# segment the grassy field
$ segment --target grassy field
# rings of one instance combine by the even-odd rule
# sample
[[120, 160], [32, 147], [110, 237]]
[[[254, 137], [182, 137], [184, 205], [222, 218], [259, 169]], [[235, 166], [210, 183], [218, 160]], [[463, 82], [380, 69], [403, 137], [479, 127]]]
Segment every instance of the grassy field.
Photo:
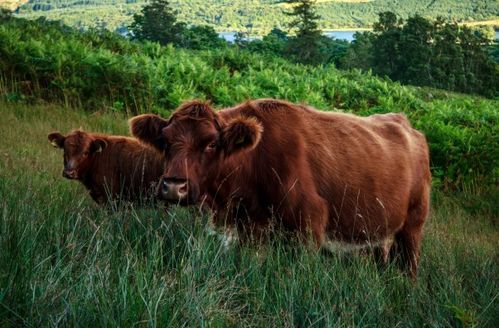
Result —
[[174, 209], [167, 214], [162, 208], [139, 207], [123, 204], [103, 209], [95, 206], [81, 185], [61, 178], [62, 154], [48, 143], [46, 135], [53, 130], [67, 131], [79, 127], [89, 130], [120, 134], [127, 133], [126, 117], [116, 114], [91, 114], [49, 106], [31, 106], [0, 103], [0, 300], [0, 326], [138, 326], [237, 327], [301, 327], [305, 326], [366, 327], [495, 327], [499, 321], [499, 232], [492, 218], [481, 213], [468, 214], [451, 196], [434, 192], [431, 218], [427, 222], [418, 282], [414, 284], [393, 265], [383, 268], [377, 266], [372, 257], [360, 254], [347, 255], [318, 253], [278, 238], [265, 247], [245, 246], [224, 250], [217, 238], [206, 233], [206, 218], [199, 215], [196, 209]]

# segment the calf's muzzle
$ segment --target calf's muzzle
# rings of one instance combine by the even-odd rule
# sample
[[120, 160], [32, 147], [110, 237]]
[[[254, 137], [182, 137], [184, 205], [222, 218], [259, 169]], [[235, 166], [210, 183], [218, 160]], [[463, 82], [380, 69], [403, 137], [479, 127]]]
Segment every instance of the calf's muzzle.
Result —
[[160, 182], [159, 194], [162, 199], [170, 201], [182, 201], [187, 197], [188, 193], [188, 182], [186, 179], [168, 178], [162, 178]]
[[77, 174], [76, 170], [72, 170], [64, 169], [62, 174], [63, 176], [64, 177], [70, 179], [77, 179]]

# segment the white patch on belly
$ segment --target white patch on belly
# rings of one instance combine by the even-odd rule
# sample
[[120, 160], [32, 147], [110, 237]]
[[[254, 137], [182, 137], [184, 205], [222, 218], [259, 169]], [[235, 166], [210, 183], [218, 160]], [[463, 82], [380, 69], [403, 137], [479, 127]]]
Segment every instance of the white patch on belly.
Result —
[[350, 243], [342, 241], [328, 239], [323, 243], [322, 248], [323, 248], [335, 253], [347, 253], [377, 247], [381, 247], [385, 250], [390, 248], [393, 241], [393, 235], [384, 239], [379, 240], [375, 242], [369, 242], [361, 244]]

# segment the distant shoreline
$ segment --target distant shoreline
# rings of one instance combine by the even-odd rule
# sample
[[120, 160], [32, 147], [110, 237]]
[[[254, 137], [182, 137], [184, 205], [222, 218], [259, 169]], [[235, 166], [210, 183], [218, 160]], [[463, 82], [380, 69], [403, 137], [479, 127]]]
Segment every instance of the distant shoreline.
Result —
[[371, 31], [374, 29], [371, 27], [367, 27], [369, 28], [363, 27], [365, 28], [343, 28], [325, 29], [320, 30], [323, 32], [345, 32], [356, 31], [354, 32], [361, 31]]

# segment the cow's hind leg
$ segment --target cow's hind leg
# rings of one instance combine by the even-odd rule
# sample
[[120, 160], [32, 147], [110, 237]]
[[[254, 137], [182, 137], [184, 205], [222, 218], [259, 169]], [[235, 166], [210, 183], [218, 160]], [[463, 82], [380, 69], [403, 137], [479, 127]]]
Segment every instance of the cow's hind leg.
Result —
[[396, 239], [402, 262], [404, 269], [410, 274], [413, 279], [416, 279], [418, 266], [420, 257], [420, 250], [423, 231], [423, 226], [429, 211], [429, 193], [425, 193], [421, 199], [417, 202], [414, 202], [409, 208], [407, 220], [403, 227], [396, 235]]

